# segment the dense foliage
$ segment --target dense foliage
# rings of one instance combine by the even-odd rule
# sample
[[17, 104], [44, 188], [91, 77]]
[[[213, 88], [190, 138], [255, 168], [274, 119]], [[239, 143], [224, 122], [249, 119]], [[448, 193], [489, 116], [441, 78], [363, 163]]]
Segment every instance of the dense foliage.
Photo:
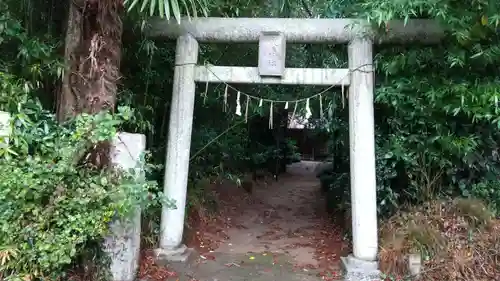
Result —
[[0, 74], [0, 111], [9, 112], [12, 116], [10, 124], [4, 130], [12, 131], [11, 136], [3, 135], [0, 142], [0, 280], [56, 280], [64, 275], [69, 266], [79, 257], [85, 254], [88, 245], [100, 241], [108, 232], [108, 225], [115, 219], [126, 218], [137, 204], [158, 202], [148, 197], [150, 188], [154, 188], [154, 182], [137, 181], [137, 174], [118, 170], [112, 172], [95, 169], [87, 159], [91, 148], [114, 137], [120, 125], [129, 119], [133, 112], [124, 107], [119, 108], [118, 113], [113, 115], [104, 112], [97, 115], [80, 115], [64, 124], [57, 123], [53, 113], [43, 108], [35, 93], [44, 90], [41, 86], [43, 79], [55, 79], [60, 72], [59, 64], [53, 57], [53, 46], [30, 37], [18, 22], [8, 12], [5, 6], [1, 5], [0, 37], [1, 45], [11, 56], [2, 56]]
[[[498, 8], [494, 1], [474, 1], [473, 9], [467, 9], [457, 1], [448, 2], [410, 1], [393, 4], [386, 1], [371, 1], [361, 4], [358, 11], [380, 24], [395, 18], [435, 18], [449, 31], [443, 44], [436, 46], [379, 46], [376, 57], [377, 77], [376, 101], [377, 169], [379, 210], [383, 213], [391, 212], [406, 202], [413, 203], [439, 196], [477, 196], [489, 202], [498, 211], [498, 172], [498, 131], [500, 119], [498, 113], [499, 77], [495, 71], [500, 58]], [[336, 170], [329, 172], [324, 181], [330, 183], [330, 204], [347, 204], [349, 196], [347, 169], [342, 169], [337, 166]], [[347, 152], [347, 116], [336, 116], [331, 124], [343, 140], [333, 140], [337, 152]], [[348, 162], [348, 153], [335, 154], [335, 165]], [[351, 5], [344, 15], [358, 15]]]
[[[495, 0], [453, 1], [448, 0], [392, 1], [339, 0], [331, 1], [259, 1], [255, 2], [221, 1], [125, 0], [126, 9], [135, 12], [123, 16], [121, 79], [117, 98], [120, 109], [117, 114], [82, 115], [63, 124], [56, 123], [52, 114], [63, 71], [61, 60], [68, 3], [45, 1], [3, 1], [0, 6], [0, 109], [11, 113], [14, 133], [9, 145], [1, 144], [0, 156], [0, 278], [31, 280], [42, 275], [52, 280], [87, 250], [90, 243], [99, 244], [112, 217], [125, 216], [134, 202], [124, 199], [133, 189], [136, 201], [144, 202], [148, 191], [161, 195], [152, 184], [134, 184], [126, 173], [108, 173], [90, 168], [80, 154], [97, 142], [110, 140], [118, 129], [146, 134], [154, 165], [163, 164], [168, 124], [173, 72], [174, 46], [171, 42], [153, 41], [142, 34], [144, 16], [150, 14], [177, 17], [195, 9], [198, 15], [251, 17], [363, 17], [391, 32], [385, 22], [392, 19], [423, 18], [436, 19], [448, 29], [447, 36], [441, 45], [376, 46], [376, 145], [379, 212], [387, 215], [406, 203], [413, 203], [440, 196], [479, 197], [485, 199], [498, 211], [500, 207], [498, 132], [500, 121], [498, 111], [499, 77], [496, 73], [500, 57], [498, 4]], [[234, 115], [235, 95], [230, 95], [229, 110], [222, 111], [224, 85], [199, 85], [193, 134], [190, 174], [190, 191], [197, 196], [203, 196], [202, 186], [195, 182], [205, 178], [239, 178], [247, 168], [248, 129], [242, 117]], [[333, 210], [349, 210], [349, 153], [347, 104], [338, 88], [324, 94], [324, 118], [320, 120], [319, 104], [312, 104], [314, 117], [330, 135], [333, 167], [321, 176], [328, 190], [329, 204]], [[345, 46], [291, 45], [287, 51], [287, 65], [294, 67], [345, 67], [347, 63]], [[199, 62], [223, 65], [256, 65], [257, 45], [203, 44]], [[238, 90], [257, 96], [286, 100], [309, 96], [322, 90], [316, 87], [238, 86]], [[265, 115], [269, 109], [251, 104], [251, 115]], [[150, 180], [162, 182], [162, 170], [156, 169], [149, 176]], [[154, 222], [159, 219], [157, 206], [145, 210]], [[199, 202], [191, 197], [188, 203]]]

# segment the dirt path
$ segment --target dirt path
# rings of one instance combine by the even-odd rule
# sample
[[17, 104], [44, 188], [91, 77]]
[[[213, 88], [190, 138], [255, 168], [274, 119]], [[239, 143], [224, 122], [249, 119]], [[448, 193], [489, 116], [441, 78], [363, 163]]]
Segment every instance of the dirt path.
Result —
[[201, 255], [186, 266], [174, 265], [178, 280], [223, 281], [255, 280], [268, 281], [281, 280], [294, 281], [339, 280], [339, 259], [348, 249], [340, 234], [341, 226], [333, 224], [324, 213], [324, 203], [320, 192], [319, 183], [313, 174], [316, 163], [303, 161], [290, 166], [286, 175], [280, 176], [279, 182], [262, 183], [254, 187], [251, 196], [239, 191], [223, 196], [221, 217], [213, 220], [206, 229], [198, 231], [197, 242], [188, 246], [196, 248]]

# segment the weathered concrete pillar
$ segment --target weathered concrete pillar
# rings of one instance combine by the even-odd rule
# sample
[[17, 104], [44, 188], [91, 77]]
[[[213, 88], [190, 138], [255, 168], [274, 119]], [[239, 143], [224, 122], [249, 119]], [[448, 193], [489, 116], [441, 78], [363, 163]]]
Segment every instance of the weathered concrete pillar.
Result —
[[[110, 269], [113, 281], [134, 281], [138, 270], [140, 254], [141, 226], [141, 210], [138, 204], [130, 217], [115, 221], [110, 224], [111, 235], [106, 238], [104, 242], [105, 251], [110, 255], [111, 260]], [[140, 166], [141, 155], [145, 152], [146, 144], [146, 140], [145, 135], [128, 133], [118, 133], [112, 143], [110, 154], [112, 163], [117, 168], [126, 171], [130, 171], [130, 169], [135, 169], [135, 176], [138, 183], [145, 180], [144, 170]]]
[[375, 152], [374, 119], [374, 96], [373, 50], [373, 42], [368, 38], [355, 38], [348, 45], [349, 66], [351, 73], [351, 81], [349, 91], [349, 123], [351, 190], [351, 202], [353, 242], [353, 254], [343, 260], [347, 271], [346, 280], [379, 280], [379, 275], [377, 263], [378, 240], [377, 221], [376, 189]]
[[190, 252], [182, 243], [184, 224], [190, 152], [191, 138], [195, 99], [195, 67], [198, 57], [198, 43], [191, 35], [182, 35], [177, 40], [174, 80], [170, 115], [169, 128], [164, 185], [164, 193], [167, 198], [175, 201], [176, 208], [172, 209], [170, 206], [163, 206], [161, 222], [160, 239], [160, 247], [156, 253], [160, 259], [174, 261], [185, 261], [188, 257]]

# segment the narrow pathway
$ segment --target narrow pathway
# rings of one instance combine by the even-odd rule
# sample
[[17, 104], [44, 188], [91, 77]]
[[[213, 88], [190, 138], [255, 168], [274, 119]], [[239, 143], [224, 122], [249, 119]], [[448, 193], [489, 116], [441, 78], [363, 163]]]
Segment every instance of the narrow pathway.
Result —
[[278, 182], [264, 183], [254, 186], [252, 194], [246, 194], [239, 192], [225, 197], [221, 203], [223, 207], [222, 216], [218, 220], [219, 224], [214, 223], [210, 230], [198, 232], [197, 242], [196, 248], [201, 254], [199, 258], [185, 266], [175, 268], [179, 274], [179, 280], [221, 281], [259, 280], [264, 281], [284, 280], [293, 281], [340, 280], [339, 258], [348, 250], [341, 236], [341, 225], [334, 225], [324, 212], [324, 203], [314, 171], [316, 163], [304, 161], [289, 166], [287, 174], [281, 176]]

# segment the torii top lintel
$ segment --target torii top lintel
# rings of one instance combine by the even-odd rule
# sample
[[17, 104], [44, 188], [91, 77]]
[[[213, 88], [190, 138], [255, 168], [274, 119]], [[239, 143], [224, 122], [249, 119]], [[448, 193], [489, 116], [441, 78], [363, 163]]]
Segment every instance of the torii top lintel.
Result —
[[363, 36], [371, 36], [376, 44], [385, 43], [401, 43], [418, 42], [428, 44], [434, 44], [440, 42], [444, 36], [444, 30], [436, 21], [420, 19], [409, 20], [406, 24], [402, 21], [392, 21], [388, 23], [388, 30], [383, 34], [377, 34], [370, 24], [364, 20], [354, 19], [317, 19], [295, 18], [217, 18], [211, 17], [205, 18], [201, 17], [194, 19], [183, 18], [180, 24], [173, 20], [167, 20], [158, 18], [150, 20], [146, 32], [150, 37], [163, 37], [174, 39], [185, 34], [190, 34], [200, 42], [258, 42], [260, 34], [264, 31], [275, 31], [284, 33], [287, 42], [294, 43], [346, 43], [356, 37]]

